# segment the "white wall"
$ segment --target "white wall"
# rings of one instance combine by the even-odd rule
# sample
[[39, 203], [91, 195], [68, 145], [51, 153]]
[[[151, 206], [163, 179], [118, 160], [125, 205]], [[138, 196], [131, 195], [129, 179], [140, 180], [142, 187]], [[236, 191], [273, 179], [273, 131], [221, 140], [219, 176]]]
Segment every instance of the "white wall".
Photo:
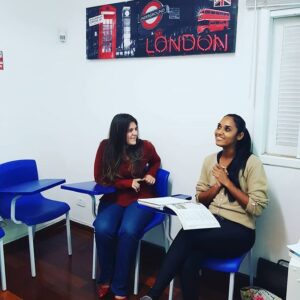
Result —
[[[253, 131], [254, 102], [251, 96], [252, 45], [254, 14], [246, 9], [244, 1], [239, 1], [239, 9], [236, 52], [232, 54], [202, 55], [181, 57], [124, 59], [102, 61], [98, 60], [88, 61], [85, 57], [85, 8], [106, 3], [101, 1], [61, 0], [42, 1], [0, 0], [0, 48], [4, 53], [4, 71], [0, 72], [0, 99], [1, 103], [0, 136], [1, 162], [23, 158], [33, 158], [37, 160], [41, 177], [62, 177], [71, 182], [92, 180], [94, 157], [99, 141], [107, 136], [110, 121], [117, 112], [128, 112], [138, 118], [141, 138], [152, 140], [162, 159], [163, 167], [171, 171], [172, 193], [194, 194], [194, 189], [204, 157], [217, 149], [214, 144], [213, 131], [220, 118], [227, 113], [240, 113], [247, 121], [249, 129]], [[258, 223], [258, 237], [255, 248], [255, 255], [272, 259], [287, 258], [286, 244], [296, 242], [299, 237], [299, 228], [296, 224], [300, 203], [296, 201], [298, 170], [267, 166], [266, 169], [270, 184], [270, 206]], [[73, 220], [90, 225], [92, 221], [89, 198], [57, 188], [46, 194], [68, 201], [72, 207], [71, 216]], [[58, 41], [58, 33], [61, 29], [67, 31], [67, 41], [64, 45]], [[83, 199], [87, 207], [82, 208], [76, 205], [78, 199]]]

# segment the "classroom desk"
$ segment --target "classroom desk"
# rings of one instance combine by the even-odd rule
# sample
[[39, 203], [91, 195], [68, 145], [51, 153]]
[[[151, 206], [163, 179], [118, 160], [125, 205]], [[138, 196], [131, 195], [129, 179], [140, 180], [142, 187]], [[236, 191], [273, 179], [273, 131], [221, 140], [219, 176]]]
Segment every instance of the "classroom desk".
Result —
[[291, 300], [297, 300], [299, 299], [300, 291], [300, 259], [299, 257], [295, 255], [296, 256], [292, 256], [289, 264], [288, 273], [287, 292], [286, 299]]
[[100, 196], [106, 194], [112, 193], [116, 191], [117, 190], [113, 187], [107, 186], [102, 186], [98, 184], [94, 181], [90, 181], [86, 182], [82, 182], [70, 184], [67, 184], [61, 185], [61, 188], [67, 190], [85, 194], [90, 196], [92, 200], [92, 212], [94, 216], [95, 218], [97, 214], [97, 211], [96, 196]]
[[14, 223], [18, 224], [22, 223], [20, 221], [16, 220], [15, 215], [15, 204], [16, 202], [20, 197], [30, 195], [44, 191], [56, 186], [60, 185], [66, 181], [63, 179], [40, 179], [42, 180], [37, 180], [27, 181], [23, 183], [2, 188], [0, 188], [0, 194], [11, 194], [13, 197], [11, 204], [11, 218]]
[[15, 185], [9, 186], [4, 188], [0, 188], [0, 193], [7, 194], [29, 195], [35, 193], [44, 191], [53, 187], [61, 184], [65, 182], [65, 180], [63, 179], [42, 179], [40, 180], [26, 181], [26, 182]]

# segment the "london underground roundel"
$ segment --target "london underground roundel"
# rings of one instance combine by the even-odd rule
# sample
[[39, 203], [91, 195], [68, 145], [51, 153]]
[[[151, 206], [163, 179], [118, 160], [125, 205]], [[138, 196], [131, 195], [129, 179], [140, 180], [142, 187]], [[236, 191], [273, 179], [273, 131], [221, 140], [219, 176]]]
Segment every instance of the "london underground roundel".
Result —
[[151, 1], [146, 5], [142, 11], [141, 16], [141, 24], [145, 29], [149, 30], [153, 29], [158, 25], [161, 20], [163, 16], [163, 13], [160, 13], [159, 10], [163, 8], [163, 5], [158, 1], [155, 0]]

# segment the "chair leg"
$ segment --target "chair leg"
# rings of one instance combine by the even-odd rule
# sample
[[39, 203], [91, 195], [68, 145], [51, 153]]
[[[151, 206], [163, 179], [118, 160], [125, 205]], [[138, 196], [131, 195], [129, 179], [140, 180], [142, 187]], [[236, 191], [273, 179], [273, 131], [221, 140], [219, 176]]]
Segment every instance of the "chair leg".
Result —
[[33, 239], [34, 241], [36, 230], [36, 225], [32, 225]]
[[67, 237], [68, 251], [68, 255], [71, 256], [72, 254], [72, 245], [71, 236], [70, 223], [69, 212], [67, 212], [66, 215], [66, 225]]
[[36, 277], [35, 257], [34, 253], [33, 236], [33, 228], [32, 226], [28, 226], [29, 245], [30, 255], [31, 273], [32, 277]]
[[1, 239], [0, 242], [0, 253], [1, 275], [2, 290], [5, 291], [7, 289], [6, 282], [6, 274], [5, 269], [4, 254], [3, 239]]
[[174, 283], [174, 279], [172, 279], [172, 281], [170, 283], [169, 287], [169, 291], [168, 300], [172, 300], [173, 299], [173, 295]]
[[230, 273], [229, 288], [228, 296], [228, 300], [233, 300], [234, 287], [235, 273]]
[[134, 295], [137, 295], [138, 293], [139, 279], [139, 275], [140, 259], [140, 252], [141, 244], [141, 240], [139, 240], [137, 249], [136, 258], [135, 266], [134, 283]]
[[96, 279], [96, 272], [97, 256], [97, 250], [96, 245], [95, 234], [94, 232], [93, 245], [93, 254], [92, 269], [92, 279]]
[[173, 238], [171, 236], [171, 220], [171, 216], [168, 215], [163, 223], [164, 237], [165, 251], [167, 252], [173, 240]]
[[248, 253], [248, 260], [249, 268], [249, 272], [250, 286], [253, 286], [253, 274], [252, 259], [252, 248]]
[[[168, 215], [163, 223], [164, 235], [165, 252], [167, 253], [168, 250], [173, 240], [173, 239], [171, 236], [171, 231], [170, 233], [171, 225], [171, 216]], [[169, 291], [168, 300], [172, 300], [173, 298], [173, 297], [174, 279], [173, 278], [169, 285]]]

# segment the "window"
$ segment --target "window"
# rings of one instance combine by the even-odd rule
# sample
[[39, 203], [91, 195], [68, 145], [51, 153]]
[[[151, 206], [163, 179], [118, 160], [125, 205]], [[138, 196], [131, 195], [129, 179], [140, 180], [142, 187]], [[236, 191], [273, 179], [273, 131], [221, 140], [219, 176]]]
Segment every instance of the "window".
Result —
[[271, 10], [268, 8], [261, 8], [259, 14], [259, 24], [257, 32], [258, 47], [256, 67], [256, 74], [255, 121], [254, 134], [255, 148], [264, 163], [289, 167], [300, 168], [300, 9], [298, 8], [279, 10]]
[[298, 7], [299, 5], [299, 0], [247, 0], [246, 2], [248, 7], [250, 8], [259, 7], [290, 7], [290, 8], [294, 6], [294, 7]]
[[293, 17], [282, 17], [273, 19], [272, 29], [271, 48], [273, 53], [270, 65], [270, 88], [268, 134], [267, 133], [266, 153], [274, 155], [281, 155], [300, 158], [300, 132], [299, 128], [300, 124], [300, 15]]

